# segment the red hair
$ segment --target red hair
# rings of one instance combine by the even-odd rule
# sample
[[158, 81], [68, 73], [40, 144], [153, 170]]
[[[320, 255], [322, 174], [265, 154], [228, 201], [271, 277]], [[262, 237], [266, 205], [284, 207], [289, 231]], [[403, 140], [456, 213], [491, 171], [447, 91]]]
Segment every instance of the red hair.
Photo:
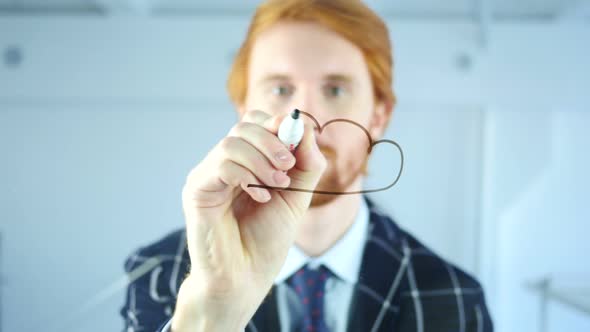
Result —
[[253, 44], [258, 35], [272, 25], [282, 20], [315, 22], [335, 32], [355, 45], [361, 50], [365, 59], [372, 82], [376, 99], [394, 105], [395, 97], [392, 87], [392, 48], [387, 27], [381, 18], [377, 15], [360, 0], [268, 0], [258, 7], [250, 24], [247, 35], [236, 56], [228, 78], [227, 87], [231, 100], [238, 105], [243, 104], [246, 98], [248, 77], [248, 63]]

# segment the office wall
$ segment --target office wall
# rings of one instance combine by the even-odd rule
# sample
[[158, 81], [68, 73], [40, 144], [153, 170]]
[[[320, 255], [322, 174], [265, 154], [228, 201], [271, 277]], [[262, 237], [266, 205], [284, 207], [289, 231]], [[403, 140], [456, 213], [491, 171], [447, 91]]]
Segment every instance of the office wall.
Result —
[[590, 139], [588, 128], [590, 117], [588, 110], [562, 110], [549, 111], [525, 111], [519, 110], [491, 112], [486, 122], [490, 137], [487, 154], [488, 178], [490, 182], [487, 188], [488, 201], [486, 217], [496, 230], [496, 244], [495, 263], [496, 283], [490, 290], [495, 289], [494, 296], [499, 331], [540, 331], [543, 326], [549, 331], [586, 331], [590, 329], [590, 319], [579, 312], [555, 302], [548, 302], [545, 317], [542, 316], [542, 295], [528, 287], [544, 278], [551, 278], [551, 282], [556, 289], [588, 299], [590, 288], [588, 281], [590, 266], [587, 257], [590, 247], [588, 237], [590, 210], [587, 199], [590, 195], [590, 177], [587, 172], [590, 161], [588, 150]]

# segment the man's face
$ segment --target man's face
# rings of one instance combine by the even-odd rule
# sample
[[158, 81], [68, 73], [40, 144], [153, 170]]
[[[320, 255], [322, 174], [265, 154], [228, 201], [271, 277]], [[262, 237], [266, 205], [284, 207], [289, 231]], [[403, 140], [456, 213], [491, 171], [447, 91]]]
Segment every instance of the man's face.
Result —
[[[250, 55], [248, 83], [248, 89], [245, 104], [240, 107], [240, 111], [257, 109], [272, 114], [287, 114], [296, 108], [312, 114], [322, 124], [334, 118], [345, 118], [357, 122], [369, 130], [374, 139], [381, 135], [389, 116], [387, 106], [375, 103], [373, 88], [367, 65], [360, 49], [334, 32], [315, 23], [299, 22], [281, 22], [264, 31], [256, 40]], [[328, 126], [316, 139], [328, 162], [328, 166], [316, 190], [346, 191], [362, 172], [367, 156], [368, 141], [363, 131], [353, 125], [341, 123]], [[312, 206], [323, 205], [337, 196], [316, 194], [312, 199]]]

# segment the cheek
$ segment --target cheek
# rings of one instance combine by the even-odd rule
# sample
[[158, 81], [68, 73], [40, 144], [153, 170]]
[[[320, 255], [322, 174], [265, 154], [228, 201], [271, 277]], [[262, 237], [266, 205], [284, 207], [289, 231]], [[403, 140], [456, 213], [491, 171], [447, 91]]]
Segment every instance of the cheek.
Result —
[[257, 109], [263, 110], [264, 106], [264, 99], [263, 99], [258, 91], [250, 89], [247, 94], [246, 99], [246, 103], [245, 103], [248, 110]]
[[262, 92], [252, 91], [246, 99], [246, 110], [258, 110], [262, 111], [271, 115], [284, 114], [288, 112], [293, 110], [289, 109], [288, 105], [280, 104], [273, 102]]
[[339, 142], [337, 150], [340, 167], [344, 167], [350, 170], [353, 169], [357, 169], [356, 165], [363, 163], [367, 156], [369, 144], [367, 137], [361, 129], [352, 129], [347, 131], [343, 131], [339, 133], [339, 137], [335, 138], [335, 142]]

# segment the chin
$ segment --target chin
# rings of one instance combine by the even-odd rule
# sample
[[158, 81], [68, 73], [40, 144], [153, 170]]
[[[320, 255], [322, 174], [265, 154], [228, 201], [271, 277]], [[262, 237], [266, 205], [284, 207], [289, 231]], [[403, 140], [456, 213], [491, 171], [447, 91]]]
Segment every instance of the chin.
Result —
[[[350, 162], [347, 166], [348, 171], [343, 170], [339, 170], [335, 167], [330, 167], [330, 164], [334, 165], [335, 156], [332, 154], [327, 154], [327, 159], [331, 162], [322, 176], [316, 189], [321, 191], [340, 192], [345, 192], [354, 190], [356, 181], [366, 173], [366, 168], [367, 160], [365, 160], [360, 164], [357, 162]], [[310, 207], [317, 207], [324, 206], [336, 200], [341, 195], [325, 194], [313, 194], [310, 205]]]
[[[340, 181], [340, 177], [336, 173], [328, 174], [321, 179], [319, 184], [315, 189], [323, 191], [340, 192], [344, 192], [352, 190], [354, 182], [359, 178], [360, 172], [355, 172], [355, 174], [350, 174], [346, 181]], [[334, 201], [342, 195], [324, 194], [313, 194], [310, 206], [313, 207], [317, 207], [324, 206]]]

